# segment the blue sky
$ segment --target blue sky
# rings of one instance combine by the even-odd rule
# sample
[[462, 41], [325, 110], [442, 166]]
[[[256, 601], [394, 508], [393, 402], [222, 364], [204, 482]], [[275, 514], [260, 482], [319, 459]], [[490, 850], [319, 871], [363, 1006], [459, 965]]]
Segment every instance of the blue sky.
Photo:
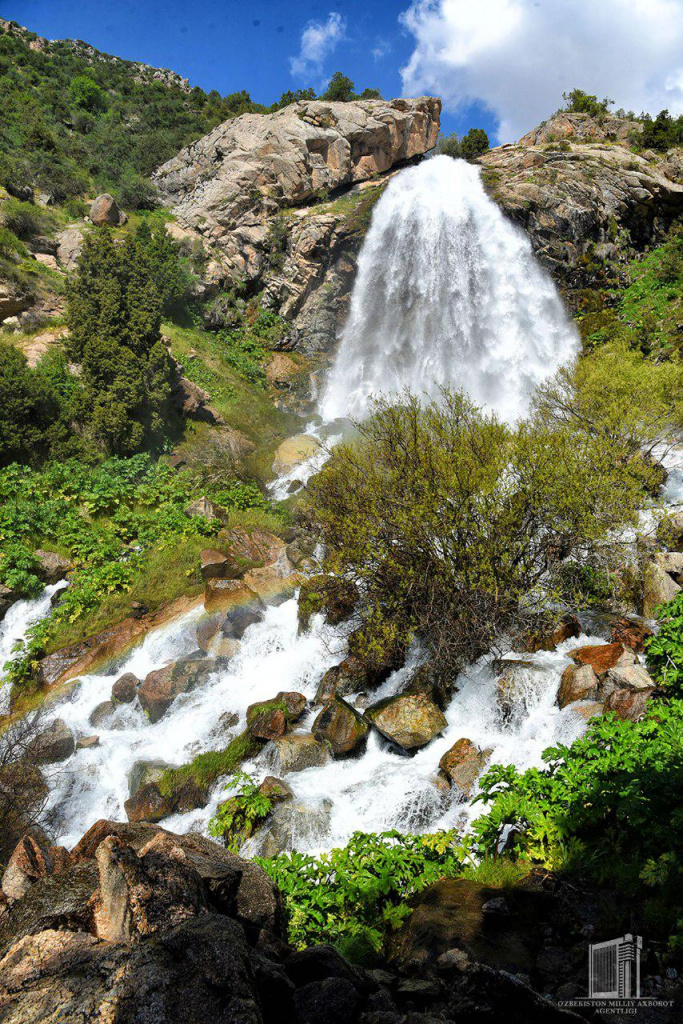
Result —
[[[398, 16], [410, 4], [381, 0], [347, 0], [318, 3], [307, 0], [216, 0], [212, 4], [195, 0], [58, 0], [0, 0], [0, 14], [50, 38], [80, 38], [107, 52], [175, 70], [206, 90], [216, 88], [223, 94], [245, 88], [257, 102], [271, 103], [286, 89], [311, 86], [318, 90], [336, 69], [342, 70], [352, 78], [359, 90], [366, 86], [378, 87], [385, 98], [403, 94], [400, 70], [412, 54], [414, 41], [410, 33], [399, 23]], [[319, 63], [308, 63], [293, 74], [290, 62], [301, 55], [302, 35], [311, 22], [326, 27], [335, 12], [345, 26]], [[445, 131], [463, 131], [473, 125], [491, 129], [495, 120], [475, 103], [443, 119]]]
[[514, 141], [562, 105], [562, 93], [576, 87], [613, 99], [626, 110], [683, 113], [683, 0], [320, 0], [23, 0], [0, 0], [0, 14], [51, 38], [79, 37], [110, 53], [177, 70], [195, 84], [224, 93], [246, 88], [257, 102], [270, 103], [287, 89], [310, 86], [319, 90], [335, 70], [342, 70], [354, 80], [358, 89], [375, 86], [386, 96], [432, 94], [444, 98], [443, 130], [463, 132], [473, 126], [486, 128], [493, 141]]

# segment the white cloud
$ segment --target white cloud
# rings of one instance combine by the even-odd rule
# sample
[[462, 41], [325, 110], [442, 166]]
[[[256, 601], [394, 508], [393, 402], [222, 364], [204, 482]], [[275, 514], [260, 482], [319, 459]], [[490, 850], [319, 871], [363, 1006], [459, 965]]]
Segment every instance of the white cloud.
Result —
[[378, 38], [375, 45], [371, 52], [373, 57], [376, 62], [382, 59], [391, 52], [391, 46], [388, 41]]
[[415, 38], [415, 48], [402, 73], [404, 95], [418, 95], [426, 92], [441, 95], [450, 112], [476, 100], [488, 106], [499, 122], [499, 142], [514, 141], [562, 105], [562, 93], [575, 87], [616, 100], [616, 106], [635, 111], [669, 109], [672, 114], [683, 113], [683, 0], [475, 0], [414, 0], [400, 19]]
[[325, 22], [310, 21], [302, 32], [299, 55], [290, 59], [290, 68], [293, 75], [299, 78], [310, 78], [321, 74], [324, 60], [333, 52], [339, 42], [345, 38], [346, 28], [346, 22], [342, 15], [336, 12], [330, 12]]

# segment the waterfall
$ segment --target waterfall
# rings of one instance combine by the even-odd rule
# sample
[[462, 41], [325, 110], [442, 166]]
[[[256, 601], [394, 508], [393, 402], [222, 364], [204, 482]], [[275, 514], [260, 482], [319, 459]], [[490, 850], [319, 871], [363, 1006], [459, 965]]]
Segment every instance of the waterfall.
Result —
[[66, 580], [47, 586], [38, 597], [17, 601], [10, 607], [0, 625], [0, 714], [6, 713], [9, 706], [10, 688], [2, 679], [3, 666], [11, 659], [14, 645], [25, 638], [29, 627], [46, 617], [50, 613], [52, 596], [66, 586]]
[[475, 402], [512, 421], [523, 415], [534, 387], [578, 351], [578, 338], [551, 279], [536, 262], [527, 235], [510, 223], [484, 191], [477, 168], [463, 161], [439, 155], [393, 177], [377, 205], [360, 256], [350, 312], [319, 408], [324, 421], [366, 416], [372, 395], [397, 393], [405, 388], [432, 396], [445, 384], [466, 391]]

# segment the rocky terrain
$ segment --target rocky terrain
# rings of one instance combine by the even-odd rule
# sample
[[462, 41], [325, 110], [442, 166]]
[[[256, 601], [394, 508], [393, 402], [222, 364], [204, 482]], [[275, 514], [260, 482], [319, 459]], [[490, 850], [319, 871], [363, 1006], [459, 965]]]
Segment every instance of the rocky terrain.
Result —
[[638, 123], [610, 116], [601, 121], [587, 115], [560, 112], [518, 142], [496, 148], [479, 158], [488, 191], [505, 212], [528, 233], [539, 260], [564, 289], [571, 304], [577, 304], [579, 290], [595, 288], [618, 276], [619, 265], [631, 248], [639, 251], [661, 239], [672, 222], [683, 213], [683, 163], [680, 148], [659, 155], [647, 150], [637, 155], [629, 146], [629, 137], [643, 128]]
[[151, 825], [127, 825], [101, 820], [89, 830], [71, 852], [48, 844], [38, 831], [27, 834], [16, 848], [3, 875], [0, 902], [0, 1019], [7, 1024], [56, 1024], [63, 1021], [111, 1021], [117, 1024], [285, 1024], [456, 1024], [504, 1019], [514, 1024], [558, 1023], [585, 1019], [573, 1011], [560, 1009], [547, 995], [563, 1000], [581, 996], [585, 937], [591, 935], [604, 907], [584, 895], [530, 878], [527, 887], [503, 898], [498, 891], [462, 879], [440, 882], [417, 897], [410, 923], [396, 935], [388, 963], [365, 968], [350, 964], [331, 946], [317, 945], [298, 952], [286, 943], [280, 895], [262, 869], [193, 833], [180, 836]]

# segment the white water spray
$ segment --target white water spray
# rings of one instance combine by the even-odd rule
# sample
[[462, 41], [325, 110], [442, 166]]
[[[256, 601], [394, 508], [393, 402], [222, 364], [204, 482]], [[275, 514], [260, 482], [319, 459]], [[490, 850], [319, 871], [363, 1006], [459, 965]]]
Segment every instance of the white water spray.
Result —
[[45, 588], [39, 597], [17, 601], [10, 607], [0, 625], [0, 714], [6, 713], [9, 707], [10, 687], [2, 678], [4, 665], [11, 659], [15, 644], [26, 637], [29, 628], [49, 614], [53, 595], [67, 585], [66, 581], [61, 581]]
[[535, 260], [528, 237], [509, 222], [485, 192], [475, 166], [440, 155], [399, 173], [389, 184], [377, 206], [361, 252], [349, 319], [342, 333], [337, 354], [319, 409], [324, 420], [365, 417], [373, 395], [396, 393], [407, 387], [419, 394], [435, 395], [441, 386], [450, 385], [468, 393], [473, 400], [511, 421], [523, 415], [535, 386], [578, 352], [578, 338], [552, 281]]

